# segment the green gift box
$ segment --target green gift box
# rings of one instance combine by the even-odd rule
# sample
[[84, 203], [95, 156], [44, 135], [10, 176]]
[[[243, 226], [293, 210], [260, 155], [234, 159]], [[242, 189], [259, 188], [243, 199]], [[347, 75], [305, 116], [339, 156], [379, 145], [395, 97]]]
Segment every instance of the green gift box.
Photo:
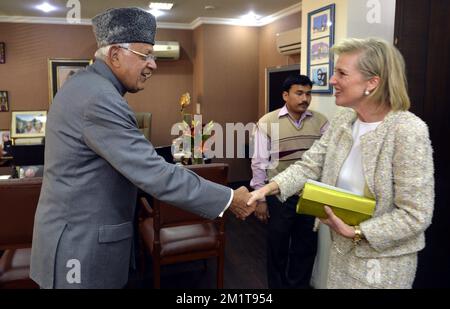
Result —
[[329, 206], [337, 217], [344, 221], [346, 224], [354, 226], [372, 217], [377, 202], [373, 199], [358, 195], [342, 189], [311, 180], [308, 180], [305, 185], [297, 205], [297, 213], [302, 214], [311, 215], [320, 218], [327, 218], [324, 208], [324, 205]]

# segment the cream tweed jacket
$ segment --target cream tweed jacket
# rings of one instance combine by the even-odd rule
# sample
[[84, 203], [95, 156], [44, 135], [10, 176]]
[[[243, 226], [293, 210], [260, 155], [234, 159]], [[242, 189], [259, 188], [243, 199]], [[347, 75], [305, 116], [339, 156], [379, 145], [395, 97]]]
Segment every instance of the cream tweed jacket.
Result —
[[[434, 205], [434, 171], [431, 145], [427, 125], [411, 112], [398, 111], [389, 113], [375, 131], [369, 132], [361, 137], [362, 160], [367, 194], [377, 200], [374, 216], [360, 225], [362, 231], [366, 239], [355, 247], [350, 239], [344, 238], [333, 231], [331, 236], [332, 242], [327, 283], [328, 287], [350, 287], [407, 288], [411, 287], [415, 276], [417, 261], [417, 252], [424, 248], [425, 244], [424, 232], [431, 222]], [[357, 116], [352, 109], [342, 108], [333, 119], [327, 132], [303, 155], [302, 159], [272, 179], [279, 185], [280, 191], [279, 199], [283, 201], [302, 190], [306, 180], [311, 179], [335, 186], [342, 166], [352, 147], [352, 126]], [[374, 276], [369, 274], [375, 264], [379, 273]]]

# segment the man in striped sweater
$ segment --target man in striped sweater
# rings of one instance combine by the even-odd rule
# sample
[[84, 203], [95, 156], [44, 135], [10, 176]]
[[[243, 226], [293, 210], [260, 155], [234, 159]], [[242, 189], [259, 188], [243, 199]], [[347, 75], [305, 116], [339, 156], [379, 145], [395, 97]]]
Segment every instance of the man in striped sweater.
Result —
[[[253, 177], [250, 185], [255, 189], [259, 189], [270, 179], [283, 171], [291, 164], [301, 159], [302, 154], [312, 146], [314, 142], [320, 138], [328, 126], [328, 120], [318, 112], [308, 110], [311, 101], [312, 81], [305, 75], [291, 75], [284, 81], [282, 97], [285, 102], [284, 107], [268, 113], [259, 120], [254, 136], [255, 153], [252, 159], [252, 165]], [[297, 195], [292, 197], [282, 204], [275, 196], [271, 196], [264, 200], [259, 201], [255, 214], [263, 223], [268, 223], [267, 258], [267, 271], [269, 288], [308, 288], [317, 249], [317, 235], [313, 231], [314, 217], [296, 214]]]

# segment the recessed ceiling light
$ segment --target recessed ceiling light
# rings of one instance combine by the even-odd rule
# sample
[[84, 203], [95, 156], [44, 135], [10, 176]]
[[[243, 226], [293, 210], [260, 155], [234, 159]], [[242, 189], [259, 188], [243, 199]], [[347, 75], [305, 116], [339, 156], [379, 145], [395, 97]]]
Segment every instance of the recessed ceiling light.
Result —
[[254, 22], [258, 21], [261, 17], [261, 16], [254, 13], [254, 12], [250, 12], [247, 14], [242, 16], [241, 19], [247, 22]]
[[203, 8], [206, 10], [214, 10], [217, 8], [215, 6], [211, 5], [207, 5]]
[[151, 2], [149, 5], [150, 9], [163, 10], [171, 10], [174, 4], [172, 3], [165, 3], [155, 2]]
[[36, 8], [46, 13], [48, 13], [52, 11], [56, 10], [56, 7], [55, 7], [51, 5], [46, 2], [41, 4], [37, 6], [36, 7]]
[[150, 13], [156, 18], [165, 14], [166, 13], [162, 11], [157, 9], [152, 9], [148, 11]]

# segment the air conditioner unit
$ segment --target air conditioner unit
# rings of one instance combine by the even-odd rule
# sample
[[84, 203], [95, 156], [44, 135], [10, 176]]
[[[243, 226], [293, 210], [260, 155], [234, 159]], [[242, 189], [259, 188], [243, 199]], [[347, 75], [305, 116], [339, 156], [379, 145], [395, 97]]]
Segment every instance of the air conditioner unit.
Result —
[[156, 41], [153, 49], [153, 53], [157, 58], [157, 60], [178, 60], [180, 56], [180, 47], [179, 42], [169, 41]]
[[280, 33], [277, 34], [277, 36], [276, 40], [278, 52], [283, 55], [300, 54], [301, 50], [301, 28], [297, 28], [292, 30]]

